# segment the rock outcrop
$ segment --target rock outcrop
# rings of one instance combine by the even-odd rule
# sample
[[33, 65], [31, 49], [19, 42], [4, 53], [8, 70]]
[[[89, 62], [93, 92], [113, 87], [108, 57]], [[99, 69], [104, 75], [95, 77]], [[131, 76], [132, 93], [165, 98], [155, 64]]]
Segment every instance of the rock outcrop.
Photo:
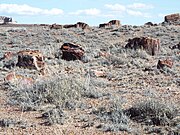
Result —
[[62, 55], [62, 59], [69, 61], [72, 60], [81, 60], [85, 52], [84, 51], [80, 45], [78, 45], [70, 43], [65, 43], [61, 46], [60, 50], [61, 50], [63, 54]]
[[164, 19], [165, 22], [175, 22], [180, 21], [180, 14], [178, 13], [174, 14], [166, 15]]
[[89, 25], [83, 22], [77, 22], [76, 27], [77, 28], [82, 28], [84, 30], [85, 29], [89, 29], [90, 28]]
[[147, 37], [135, 37], [137, 38], [129, 39], [129, 40], [125, 47], [126, 48], [136, 49], [134, 50], [138, 49], [144, 49], [148, 54], [153, 55], [157, 55], [160, 49], [160, 41], [159, 39], [155, 39]]
[[64, 25], [63, 28], [80, 28], [84, 30], [91, 28], [89, 26], [89, 25], [83, 22], [77, 22], [76, 24], [72, 24]]
[[104, 28], [115, 27], [119, 27], [121, 25], [119, 20], [112, 20], [107, 23], [99, 24], [99, 28]]
[[45, 65], [44, 58], [42, 54], [39, 50], [23, 50], [25, 51], [21, 51], [17, 53], [18, 57], [18, 61], [17, 66], [30, 69], [35, 69], [39, 71], [43, 69], [44, 69]]

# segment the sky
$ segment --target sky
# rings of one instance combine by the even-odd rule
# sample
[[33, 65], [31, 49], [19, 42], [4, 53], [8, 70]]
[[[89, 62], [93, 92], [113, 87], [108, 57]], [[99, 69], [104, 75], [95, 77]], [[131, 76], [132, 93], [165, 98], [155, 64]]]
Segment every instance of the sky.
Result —
[[176, 13], [180, 13], [180, 0], [0, 0], [0, 16], [4, 16], [11, 17], [19, 23], [24, 24], [51, 24], [55, 23], [60, 24], [73, 24], [79, 21], [87, 23], [91, 26], [97, 26], [101, 23], [105, 23], [111, 20], [120, 20], [123, 25], [129, 24], [130, 25], [142, 25], [145, 23], [150, 21], [154, 23], [160, 23], [164, 21], [164, 16], [169, 14]]

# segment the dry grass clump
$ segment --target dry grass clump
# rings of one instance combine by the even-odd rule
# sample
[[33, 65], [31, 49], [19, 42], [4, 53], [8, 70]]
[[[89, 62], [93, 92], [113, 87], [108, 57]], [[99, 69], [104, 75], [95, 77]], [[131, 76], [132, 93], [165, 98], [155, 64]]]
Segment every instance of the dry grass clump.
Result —
[[153, 100], [150, 100], [146, 101], [139, 103], [125, 111], [127, 115], [130, 115], [130, 118], [135, 121], [147, 124], [148, 125], [158, 125], [156, 126], [163, 125], [169, 125], [171, 120], [176, 117], [177, 111], [177, 109], [172, 105], [160, 102], [161, 101]]
[[23, 120], [19, 121], [21, 120], [16, 120], [11, 118], [7, 118], [5, 119], [0, 119], [0, 127], [6, 128], [11, 127], [9, 128], [17, 127], [26, 128], [30, 126], [32, 127], [33, 125], [26, 122], [27, 121], [21, 121]]
[[46, 125], [59, 124], [63, 125], [61, 124], [64, 124], [65, 116], [64, 112], [63, 112], [61, 107], [60, 106], [56, 106], [56, 107], [49, 110], [48, 110], [42, 114], [42, 118], [45, 119], [45, 122], [42, 124]]
[[118, 131], [124, 131], [131, 132], [131, 129], [129, 125], [130, 120], [129, 119], [123, 112], [123, 111], [120, 105], [119, 104], [114, 102], [115, 103], [110, 103], [110, 105], [103, 106], [95, 110], [93, 110], [92, 114], [95, 114], [100, 121], [102, 123], [96, 127], [99, 128], [103, 129], [102, 130], [106, 132], [113, 131], [117, 132]]
[[72, 76], [66, 77], [65, 75], [61, 75], [50, 79], [51, 80], [41, 81], [37, 82], [34, 86], [29, 88], [23, 87], [14, 87], [10, 93], [10, 97], [9, 102], [12, 104], [20, 105], [23, 110], [35, 110], [44, 105], [47, 104], [57, 105], [64, 106], [66, 102], [75, 102], [75, 100], [77, 100], [81, 97], [81, 93], [83, 89], [83, 81], [78, 78]]

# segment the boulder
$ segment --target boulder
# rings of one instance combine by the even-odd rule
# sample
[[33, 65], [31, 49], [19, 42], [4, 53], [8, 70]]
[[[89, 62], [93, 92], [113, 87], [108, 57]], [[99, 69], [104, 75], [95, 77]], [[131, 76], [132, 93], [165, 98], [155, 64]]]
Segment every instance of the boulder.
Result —
[[164, 21], [167, 22], [173, 22], [180, 21], [180, 14], [179, 13], [167, 15], [164, 17]]
[[134, 50], [139, 49], [144, 49], [147, 53], [151, 55], [155, 55], [158, 54], [158, 53], [160, 49], [160, 41], [159, 39], [155, 39], [147, 37], [136, 37], [132, 39], [129, 39], [127, 44], [126, 44], [125, 48], [136, 49]]
[[84, 51], [80, 45], [78, 45], [70, 43], [65, 43], [61, 46], [60, 50], [61, 50], [63, 54], [62, 55], [62, 59], [69, 61], [72, 60], [81, 60], [84, 54]]
[[161, 68], [167, 67], [172, 68], [173, 64], [173, 61], [170, 59], [166, 59], [164, 60], [159, 60], [157, 66], [158, 69], [163, 69]]
[[31, 69], [35, 69], [39, 71], [43, 69], [44, 69], [45, 65], [44, 58], [42, 54], [39, 50], [23, 50], [25, 51], [21, 51], [17, 53], [18, 57], [18, 63], [16, 65], [20, 67]]

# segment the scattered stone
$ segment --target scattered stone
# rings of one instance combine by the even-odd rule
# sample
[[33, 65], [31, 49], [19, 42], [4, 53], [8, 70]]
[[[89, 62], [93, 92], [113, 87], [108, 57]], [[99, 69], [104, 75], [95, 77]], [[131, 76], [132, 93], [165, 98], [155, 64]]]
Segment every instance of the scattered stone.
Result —
[[4, 57], [3, 55], [3, 59], [8, 59], [12, 58], [15, 54], [16, 53], [10, 52], [5, 52]]
[[35, 69], [39, 71], [42, 69], [44, 69], [45, 65], [44, 58], [42, 54], [39, 50], [23, 50], [25, 51], [21, 51], [17, 53], [18, 55], [18, 61], [17, 66], [30, 69]]
[[96, 77], [105, 77], [106, 76], [105, 72], [96, 70], [91, 70], [90, 73], [91, 76]]
[[161, 69], [166, 66], [167, 67], [172, 68], [173, 64], [173, 61], [170, 59], [166, 59], [164, 60], [159, 60], [157, 66], [158, 69]]
[[28, 86], [32, 86], [30, 85], [34, 84], [34, 80], [32, 78], [23, 76], [15, 73], [16, 72], [11, 72], [9, 73], [8, 73], [4, 79], [5, 83], [12, 84], [12, 85], [16, 84], [20, 84]]
[[160, 43], [159, 39], [155, 39], [147, 37], [142, 37], [138, 38], [140, 37], [136, 37], [132, 39], [129, 39], [127, 44], [126, 44], [125, 48], [136, 49], [134, 50], [139, 49], [144, 49], [148, 54], [153, 55], [157, 55], [159, 53], [160, 47]]
[[173, 50], [175, 49], [179, 49], [180, 51], [180, 41], [178, 44], [171, 47], [168, 47]]
[[81, 60], [84, 54], [84, 51], [80, 45], [78, 45], [70, 43], [65, 43], [61, 46], [60, 50], [62, 50], [63, 54], [62, 55], [62, 59], [69, 61], [72, 60]]

